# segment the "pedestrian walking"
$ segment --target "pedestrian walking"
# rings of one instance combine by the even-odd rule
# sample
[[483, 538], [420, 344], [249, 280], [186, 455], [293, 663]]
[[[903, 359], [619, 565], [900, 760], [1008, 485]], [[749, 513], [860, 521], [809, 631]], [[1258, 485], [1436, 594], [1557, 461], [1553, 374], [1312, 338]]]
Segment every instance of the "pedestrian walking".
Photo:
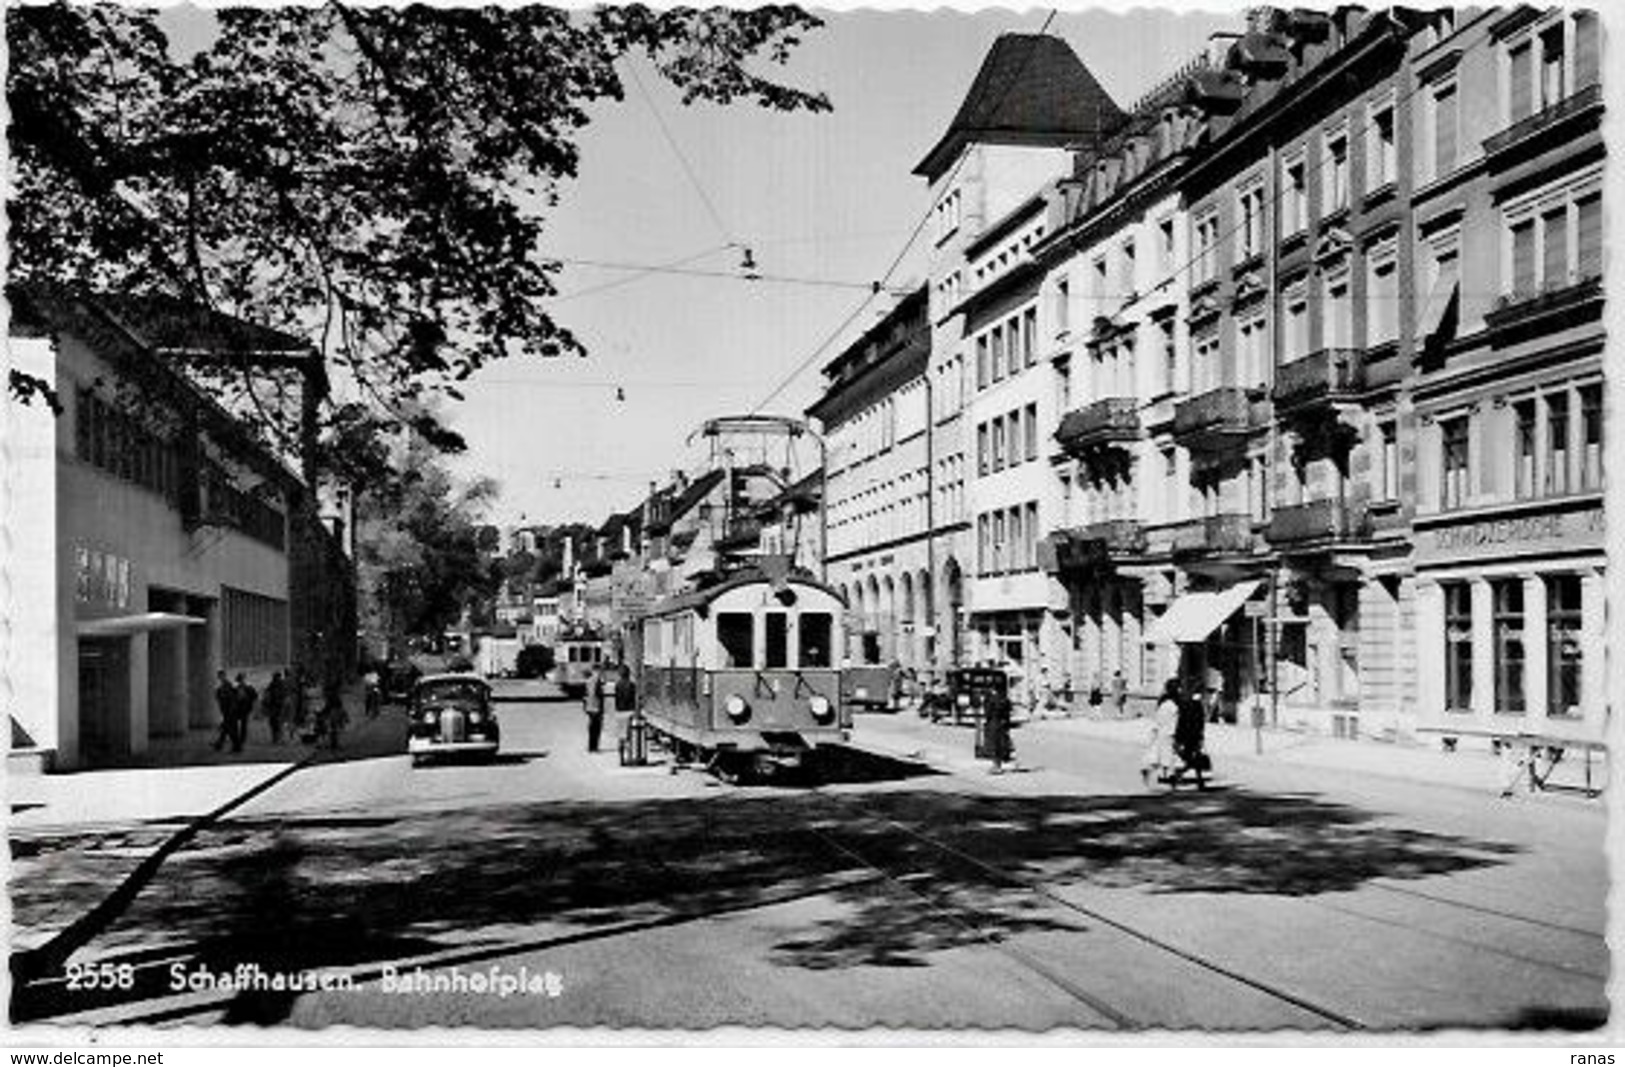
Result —
[[323, 693], [323, 705], [319, 714], [319, 731], [317, 735], [317, 742], [325, 734], [330, 750], [338, 750], [340, 737], [347, 723], [347, 714], [342, 697], [341, 685], [336, 678], [326, 682]]
[[369, 668], [363, 676], [365, 713], [368, 719], [375, 719], [380, 711], [381, 705], [380, 674], [375, 666]]
[[629, 668], [623, 664], [619, 668], [613, 692], [615, 710], [619, 712], [628, 712], [636, 710], [636, 686], [632, 679]]
[[591, 753], [598, 753], [605, 711], [606, 685], [602, 669], [595, 666], [589, 680], [587, 691], [583, 699], [584, 708], [587, 718], [587, 750]]
[[1013, 705], [1006, 691], [1001, 688], [989, 694], [984, 703], [983, 713], [986, 717], [987, 740], [990, 747], [989, 755], [992, 761], [991, 774], [1003, 774], [1005, 763], [1013, 761], [1013, 747], [1011, 741], [1011, 725]]
[[283, 720], [287, 702], [288, 688], [281, 672], [275, 670], [266, 688], [263, 699], [263, 708], [269, 727], [272, 744], [280, 744], [282, 740]]
[[1174, 775], [1176, 781], [1187, 770], [1193, 773], [1199, 788], [1205, 788], [1205, 774], [1208, 768], [1208, 757], [1205, 752], [1205, 727], [1207, 720], [1205, 709], [1200, 701], [1193, 697], [1181, 702], [1174, 732], [1174, 749], [1181, 765]]
[[307, 690], [309, 680], [302, 664], [294, 664], [291, 673], [291, 681], [289, 697], [291, 730], [296, 733], [303, 731], [309, 714], [309, 706]]
[[1111, 683], [1112, 696], [1116, 717], [1121, 720], [1126, 717], [1127, 685], [1126, 678], [1120, 668], [1114, 671]]
[[249, 720], [253, 713], [258, 699], [258, 692], [247, 680], [245, 674], [239, 673], [236, 679], [236, 709], [234, 726], [233, 751], [240, 752], [247, 738]]
[[237, 702], [237, 693], [235, 687], [231, 684], [225, 671], [217, 671], [217, 684], [215, 695], [220, 721], [218, 732], [212, 747], [217, 751], [221, 750], [224, 744], [231, 742], [235, 736], [236, 727], [235, 722]]
[[1151, 727], [1141, 767], [1142, 780], [1148, 786], [1154, 781], [1172, 773], [1175, 758], [1173, 748], [1175, 731], [1179, 720], [1181, 700], [1178, 682], [1174, 679], [1167, 679], [1151, 720]]

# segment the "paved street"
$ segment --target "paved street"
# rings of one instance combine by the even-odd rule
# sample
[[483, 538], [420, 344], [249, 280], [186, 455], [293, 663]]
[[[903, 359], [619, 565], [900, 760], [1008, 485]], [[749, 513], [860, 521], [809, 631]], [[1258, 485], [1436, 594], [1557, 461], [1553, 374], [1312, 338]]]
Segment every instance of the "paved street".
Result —
[[[620, 767], [613, 751], [588, 756], [578, 703], [529, 699], [501, 705], [506, 749], [497, 764], [412, 767], [402, 754], [301, 769], [198, 835], [71, 962], [133, 964], [133, 989], [110, 994], [69, 990], [61, 979], [32, 982], [14, 1002], [14, 1017], [97, 1022], [696, 1027], [726, 1024], [791, 1026], [1295, 1028], [1596, 1025], [1605, 1018], [1603, 813], [1598, 805], [1534, 800], [1506, 805], [1471, 791], [1261, 761], [1224, 767], [1215, 790], [1149, 795], [1140, 787], [1133, 748], [1036, 723], [1017, 732], [1030, 771], [993, 778], [967, 759], [934, 759], [947, 772], [855, 751], [835, 763], [824, 786], [724, 786], [693, 771]], [[354, 990], [293, 994], [172, 991], [172, 971], [225, 973], [246, 962], [276, 974], [331, 967], [356, 976]], [[61, 866], [87, 854], [63, 848], [31, 858], [13, 887], [20, 927], [52, 922], [52, 907], [84, 907], [36, 890], [83, 882]], [[474, 992], [385, 992], [378, 980], [388, 965], [401, 974], [557, 976], [554, 988], [504, 997]], [[901, 717], [863, 717], [854, 738], [894, 752], [907, 739], [941, 755], [971, 735]]]

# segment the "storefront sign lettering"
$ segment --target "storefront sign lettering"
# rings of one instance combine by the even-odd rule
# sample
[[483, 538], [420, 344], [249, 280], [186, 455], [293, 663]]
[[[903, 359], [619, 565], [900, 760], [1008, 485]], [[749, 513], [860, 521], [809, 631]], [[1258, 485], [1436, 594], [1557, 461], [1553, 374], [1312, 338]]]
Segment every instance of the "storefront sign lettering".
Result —
[[1499, 544], [1516, 541], [1549, 539], [1561, 536], [1562, 524], [1558, 515], [1538, 515], [1498, 520], [1441, 529], [1436, 534], [1437, 544], [1441, 551], [1489, 544]]
[[1603, 516], [1599, 508], [1581, 512], [1563, 512], [1518, 516], [1443, 527], [1432, 532], [1432, 550], [1437, 553], [1472, 553], [1476, 550], [1494, 549], [1506, 546], [1543, 545], [1577, 536], [1598, 535], [1603, 531]]
[[76, 599], [77, 603], [124, 609], [129, 606], [130, 592], [130, 560], [115, 555], [79, 546], [76, 550]]

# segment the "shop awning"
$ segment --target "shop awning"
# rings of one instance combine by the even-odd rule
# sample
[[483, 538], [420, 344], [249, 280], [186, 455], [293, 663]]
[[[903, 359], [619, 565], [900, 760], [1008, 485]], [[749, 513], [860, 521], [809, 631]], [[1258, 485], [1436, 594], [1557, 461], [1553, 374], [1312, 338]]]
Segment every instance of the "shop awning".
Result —
[[81, 621], [76, 624], [76, 631], [79, 636], [97, 637], [108, 636], [125, 636], [153, 631], [205, 625], [207, 620], [200, 617], [164, 612], [148, 612], [139, 614]]
[[1144, 641], [1149, 644], [1200, 643], [1229, 618], [1253, 593], [1261, 583], [1257, 579], [1238, 583], [1220, 591], [1188, 592], [1177, 597], [1165, 612], [1145, 632]]

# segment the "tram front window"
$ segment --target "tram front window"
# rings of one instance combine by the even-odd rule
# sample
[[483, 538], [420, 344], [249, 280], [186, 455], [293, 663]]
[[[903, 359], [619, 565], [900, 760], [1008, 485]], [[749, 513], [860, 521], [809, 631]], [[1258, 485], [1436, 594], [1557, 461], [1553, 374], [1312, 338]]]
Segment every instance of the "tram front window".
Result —
[[799, 618], [799, 633], [800, 665], [804, 668], [827, 668], [831, 666], [831, 648], [832, 616], [826, 613], [803, 613]]
[[768, 669], [783, 669], [789, 665], [787, 616], [781, 612], [774, 612], [764, 615], [765, 633], [764, 666]]
[[754, 617], [748, 613], [719, 613], [717, 617], [717, 637], [724, 661], [722, 666], [726, 668], [751, 668], [754, 664]]

